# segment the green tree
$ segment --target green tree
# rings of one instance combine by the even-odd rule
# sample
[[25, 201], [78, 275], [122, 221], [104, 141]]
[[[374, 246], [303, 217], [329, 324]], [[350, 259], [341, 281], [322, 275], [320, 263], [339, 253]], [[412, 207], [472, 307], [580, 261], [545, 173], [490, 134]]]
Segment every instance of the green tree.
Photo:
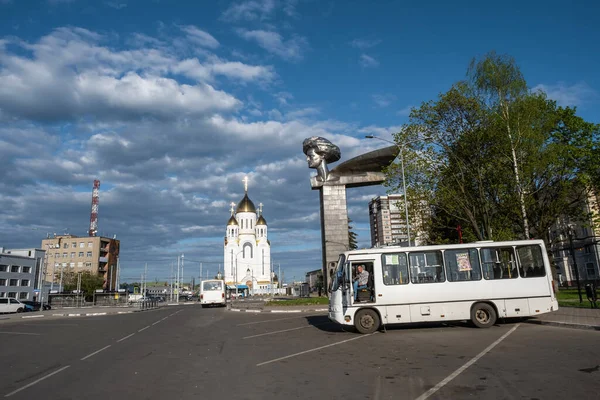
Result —
[[78, 285], [79, 274], [81, 274], [81, 289], [86, 295], [90, 295], [94, 293], [98, 289], [102, 289], [102, 287], [104, 282], [103, 278], [97, 275], [93, 274], [89, 271], [84, 271], [79, 273], [72, 271], [63, 273], [63, 283], [66, 291], [76, 290]]
[[[427, 102], [412, 110], [409, 122], [394, 138], [403, 151], [411, 225], [428, 234], [428, 239], [440, 242], [457, 239], [456, 226], [463, 226], [463, 240], [494, 240], [539, 237], [549, 241], [548, 232], [558, 215], [581, 217], [581, 201], [598, 176], [598, 125], [587, 123], [577, 116], [574, 109], [557, 107], [556, 103], [547, 99], [545, 93], [528, 91], [523, 77], [511, 58], [492, 53], [479, 62], [473, 62], [469, 70], [469, 80], [456, 83], [448, 92], [440, 94], [437, 100]], [[394, 164], [387, 169], [390, 192], [400, 189], [401, 179], [398, 165]]]

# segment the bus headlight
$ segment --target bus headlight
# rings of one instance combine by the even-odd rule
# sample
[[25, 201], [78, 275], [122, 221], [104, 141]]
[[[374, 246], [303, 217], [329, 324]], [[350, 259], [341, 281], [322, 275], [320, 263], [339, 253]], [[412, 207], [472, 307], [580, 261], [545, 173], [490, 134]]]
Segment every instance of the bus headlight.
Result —
[[351, 317], [347, 315], [344, 317], [345, 322], [349, 322], [351, 321]]

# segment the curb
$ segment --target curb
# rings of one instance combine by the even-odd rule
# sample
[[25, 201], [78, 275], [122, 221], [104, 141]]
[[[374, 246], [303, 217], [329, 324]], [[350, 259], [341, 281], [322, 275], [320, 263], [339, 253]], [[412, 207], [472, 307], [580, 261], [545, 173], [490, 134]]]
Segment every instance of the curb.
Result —
[[294, 313], [317, 312], [321, 312], [328, 311], [328, 308], [322, 309], [312, 309], [300, 310], [296, 309], [288, 310], [266, 310], [244, 309], [235, 309], [231, 308], [233, 309], [229, 309], [229, 311], [236, 312], [259, 313]]
[[559, 322], [554, 321], [532, 320], [528, 320], [523, 322], [538, 325], [543, 325], [559, 327], [588, 330], [593, 330], [600, 331], [600, 326], [593, 325], [579, 324]]

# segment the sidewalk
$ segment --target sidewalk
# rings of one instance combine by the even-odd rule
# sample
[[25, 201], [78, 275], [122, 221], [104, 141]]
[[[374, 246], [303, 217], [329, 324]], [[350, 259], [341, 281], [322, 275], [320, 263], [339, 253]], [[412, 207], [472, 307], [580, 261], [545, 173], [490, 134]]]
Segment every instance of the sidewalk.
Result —
[[581, 329], [588, 329], [600, 331], [600, 309], [564, 307], [560, 307], [559, 310], [549, 313], [527, 320], [526, 322], [536, 324], [558, 326]]

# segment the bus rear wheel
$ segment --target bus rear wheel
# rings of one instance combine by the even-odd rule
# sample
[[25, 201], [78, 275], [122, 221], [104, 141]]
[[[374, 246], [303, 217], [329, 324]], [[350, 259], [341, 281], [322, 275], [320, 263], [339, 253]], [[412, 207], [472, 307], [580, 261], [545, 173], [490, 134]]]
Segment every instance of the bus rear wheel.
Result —
[[473, 307], [471, 311], [471, 320], [474, 325], [479, 328], [488, 328], [494, 325], [496, 321], [497, 317], [496, 313], [493, 307], [486, 303], [476, 303]]
[[363, 309], [356, 312], [354, 323], [355, 327], [359, 333], [364, 334], [368, 334], [376, 332], [380, 326], [380, 319], [378, 315], [374, 310], [370, 309]]

